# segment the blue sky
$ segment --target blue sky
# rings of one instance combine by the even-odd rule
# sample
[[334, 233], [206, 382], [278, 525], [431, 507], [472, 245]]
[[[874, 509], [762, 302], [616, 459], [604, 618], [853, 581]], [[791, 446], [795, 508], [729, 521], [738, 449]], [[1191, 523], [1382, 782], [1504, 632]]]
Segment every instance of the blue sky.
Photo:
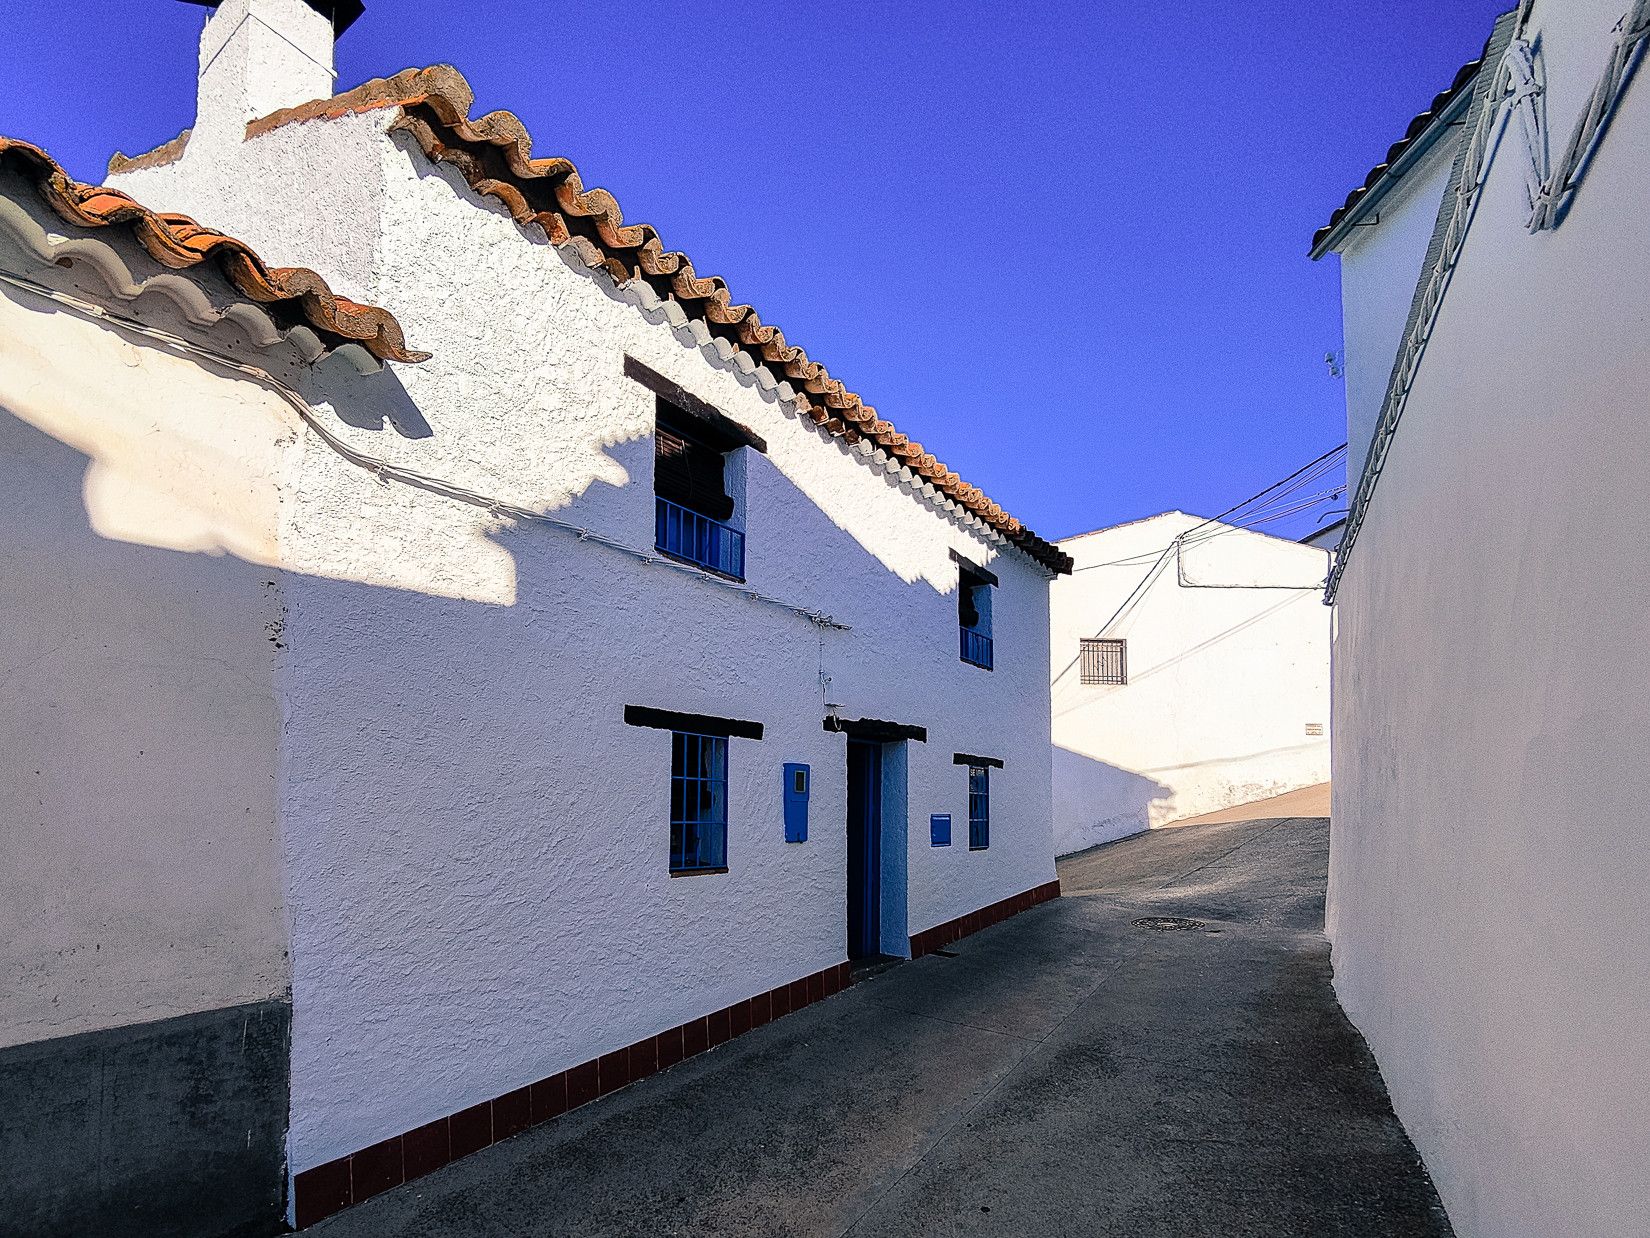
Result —
[[[1503, 0], [1322, 0], [1318, 3], [888, 3], [731, 0], [617, 4], [559, 0], [367, 0], [367, 12], [337, 47], [340, 86], [440, 60], [458, 65], [477, 91], [477, 112], [508, 107], [528, 124], [538, 154], [572, 157], [586, 182], [613, 190], [629, 218], [655, 224], [669, 247], [683, 249], [908, 434], [1049, 538], [1176, 508], [1213, 515], [1344, 440], [1343, 390], [1323, 361], [1341, 343], [1335, 263], [1307, 261], [1309, 236], [1465, 60], [1476, 57]], [[41, 144], [79, 178], [100, 181], [109, 152], [147, 150], [192, 123], [195, 49], [204, 10], [175, 0], [14, 0], [0, 57], [0, 132]], [[1315, 512], [1270, 528], [1299, 536]]]

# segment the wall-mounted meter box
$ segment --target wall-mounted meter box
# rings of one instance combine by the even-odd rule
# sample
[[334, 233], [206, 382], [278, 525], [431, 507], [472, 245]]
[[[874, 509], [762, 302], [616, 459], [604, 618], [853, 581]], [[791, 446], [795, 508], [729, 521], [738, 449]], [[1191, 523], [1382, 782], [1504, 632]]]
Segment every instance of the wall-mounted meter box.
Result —
[[930, 817], [931, 841], [931, 847], [951, 846], [952, 817], [948, 814], [935, 814]]
[[806, 842], [808, 833], [808, 806], [811, 787], [811, 774], [809, 765], [796, 763], [787, 763], [783, 765], [784, 788], [783, 800], [785, 842], [790, 843]]

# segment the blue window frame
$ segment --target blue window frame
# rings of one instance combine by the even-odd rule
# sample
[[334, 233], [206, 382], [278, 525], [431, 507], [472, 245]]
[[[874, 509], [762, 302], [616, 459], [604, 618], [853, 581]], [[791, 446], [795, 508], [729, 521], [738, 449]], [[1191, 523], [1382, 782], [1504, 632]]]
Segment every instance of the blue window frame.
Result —
[[727, 796], [727, 737], [677, 731], [672, 733], [672, 765], [670, 833], [670, 868], [671, 874], [726, 871]]
[[959, 574], [958, 606], [961, 660], [984, 669], [993, 669], [993, 645], [991, 633], [991, 581], [963, 566]]
[[969, 850], [981, 850], [989, 848], [989, 767], [981, 765], [968, 765], [968, 788]]
[[667, 554], [738, 580], [743, 580], [745, 569], [744, 534], [729, 525], [689, 509], [662, 497], [656, 497], [656, 548]]

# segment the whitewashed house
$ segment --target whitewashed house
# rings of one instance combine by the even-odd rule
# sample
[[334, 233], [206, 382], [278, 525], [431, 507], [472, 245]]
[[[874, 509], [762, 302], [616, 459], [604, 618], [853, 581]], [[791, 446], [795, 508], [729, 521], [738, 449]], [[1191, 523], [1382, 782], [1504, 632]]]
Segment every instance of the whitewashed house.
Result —
[[1650, 1015], [1650, 760], [1650, 509], [1641, 499], [1650, 464], [1650, 88], [1641, 65], [1650, 31], [1647, 0], [1535, 0], [1505, 14], [1485, 48], [1313, 240], [1313, 255], [1340, 254], [1347, 328], [1348, 426], [1368, 447], [1332, 575], [1335, 763], [1329, 916], [1337, 994], [1376, 1054], [1393, 1099], [1462, 1238], [1637, 1238], [1650, 1232], [1650, 1061], [1644, 1051]]
[[1329, 781], [1329, 622], [1320, 601], [1328, 564], [1325, 550], [1174, 511], [1061, 540], [1075, 567], [1051, 589], [1051, 671], [1054, 753], [1054, 838], [1059, 855], [1189, 817]]
[[[5, 163], [6, 284], [0, 286], [0, 423], [23, 452], [5, 487], [5, 656], [0, 792], [24, 862], [0, 879], [9, 933], [0, 1035], [41, 1077], [89, 1068], [79, 1033], [114, 1037], [129, 1062], [160, 1063], [165, 1040], [187, 1063], [149, 1077], [159, 1109], [219, 1067], [194, 1045], [267, 1020], [260, 1048], [278, 1067], [239, 1085], [266, 1137], [227, 1191], [236, 1221], [314, 1220], [840, 989], [856, 957], [917, 955], [1057, 894], [1050, 831], [1048, 584], [1069, 559], [903, 436], [818, 365], [556, 158], [538, 159], [508, 113], [469, 119], [469, 90], [451, 67], [412, 71], [329, 98], [333, 22], [299, 0], [226, 0], [205, 24], [194, 130], [155, 153], [113, 162], [116, 184], [149, 207], [208, 219], [254, 246], [273, 273], [240, 246], [202, 262], [186, 222], [82, 220], [60, 202], [94, 193], [32, 163]], [[46, 1229], [127, 1206], [78, 1172], [115, 1117], [91, 1107], [72, 1121], [33, 1117], [5, 1128], [45, 1151], [33, 1206]], [[139, 1159], [154, 1209], [173, 1202], [221, 1139], [246, 1139], [242, 1112], [205, 1114], [180, 1144], [159, 1133]], [[194, 352], [126, 325], [127, 318], [186, 338]], [[118, 950], [108, 940], [116, 914], [139, 926]], [[236, 278], [251, 263], [282, 296]]]

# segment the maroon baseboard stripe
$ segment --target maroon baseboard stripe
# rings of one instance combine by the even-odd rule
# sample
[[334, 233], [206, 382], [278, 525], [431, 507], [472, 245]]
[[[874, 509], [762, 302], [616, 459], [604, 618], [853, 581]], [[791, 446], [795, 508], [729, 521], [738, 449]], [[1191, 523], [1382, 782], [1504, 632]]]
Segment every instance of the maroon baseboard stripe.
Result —
[[831, 967], [479, 1104], [296, 1175], [293, 1186], [296, 1225], [301, 1229], [356, 1203], [418, 1177], [714, 1047], [736, 1036], [842, 991], [849, 985], [849, 963], [843, 962]]
[[998, 923], [1032, 907], [1060, 896], [1059, 880], [1055, 880], [1000, 901], [963, 916], [925, 930], [911, 937], [911, 957], [919, 958], [989, 926]]

